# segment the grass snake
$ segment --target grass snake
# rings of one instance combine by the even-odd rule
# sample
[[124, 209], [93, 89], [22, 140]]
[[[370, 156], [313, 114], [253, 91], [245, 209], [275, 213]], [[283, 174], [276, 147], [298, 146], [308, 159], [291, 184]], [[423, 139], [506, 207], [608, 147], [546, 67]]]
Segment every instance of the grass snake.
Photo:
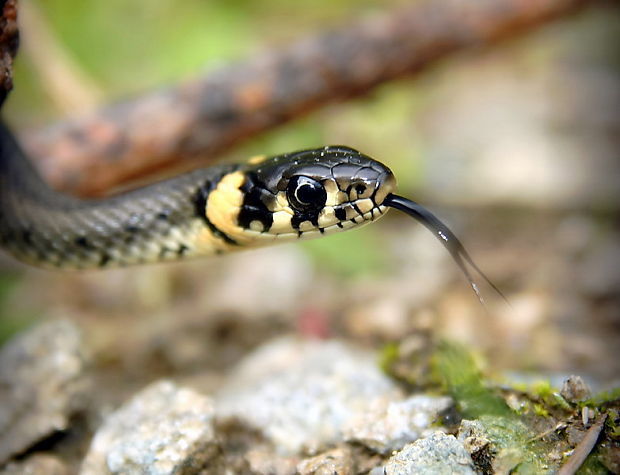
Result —
[[218, 165], [196, 170], [123, 193], [100, 199], [81, 199], [53, 190], [43, 181], [6, 125], [0, 123], [0, 244], [18, 259], [37, 266], [67, 269], [103, 268], [175, 260], [191, 257], [219, 254], [281, 242], [317, 237], [362, 226], [378, 219], [391, 207], [404, 211], [428, 227], [448, 250], [481, 300], [480, 292], [469, 270], [468, 265], [481, 275], [497, 292], [501, 293], [478, 268], [455, 235], [437, 218], [419, 204], [394, 194], [396, 183], [393, 173], [386, 166], [354, 149], [344, 146], [328, 146], [274, 156], [256, 157], [243, 164]]

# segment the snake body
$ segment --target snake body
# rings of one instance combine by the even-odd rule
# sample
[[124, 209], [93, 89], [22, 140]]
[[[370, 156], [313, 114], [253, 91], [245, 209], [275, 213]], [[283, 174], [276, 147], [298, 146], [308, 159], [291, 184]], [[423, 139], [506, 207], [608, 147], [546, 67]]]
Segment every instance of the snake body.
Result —
[[51, 189], [37, 173], [8, 128], [0, 125], [0, 244], [18, 259], [38, 266], [74, 269], [113, 267], [224, 253], [278, 242], [318, 236], [362, 225], [378, 218], [387, 210], [382, 201], [395, 187], [395, 177], [387, 167], [349, 147], [331, 146], [270, 157], [258, 157], [244, 164], [219, 165], [197, 170], [111, 197], [94, 200], [79, 199]]

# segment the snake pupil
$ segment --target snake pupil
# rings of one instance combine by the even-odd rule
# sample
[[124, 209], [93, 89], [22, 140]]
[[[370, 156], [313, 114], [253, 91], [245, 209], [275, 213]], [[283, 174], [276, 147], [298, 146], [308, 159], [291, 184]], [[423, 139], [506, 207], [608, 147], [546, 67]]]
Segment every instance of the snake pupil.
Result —
[[299, 202], [305, 204], [309, 204], [313, 202], [316, 197], [315, 189], [312, 185], [308, 184], [303, 184], [298, 187], [296, 193], [296, 197]]
[[313, 209], [319, 210], [324, 206], [327, 198], [327, 194], [322, 184], [314, 179], [304, 176], [296, 176], [291, 179], [287, 189], [287, 193], [290, 204], [295, 208], [301, 211]]

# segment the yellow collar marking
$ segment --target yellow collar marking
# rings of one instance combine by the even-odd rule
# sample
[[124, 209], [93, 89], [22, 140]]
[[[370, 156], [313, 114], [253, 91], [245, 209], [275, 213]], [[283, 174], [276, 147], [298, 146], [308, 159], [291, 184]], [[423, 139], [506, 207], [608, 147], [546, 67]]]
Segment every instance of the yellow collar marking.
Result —
[[221, 179], [214, 190], [210, 192], [207, 200], [206, 215], [210, 222], [218, 229], [237, 242], [242, 243], [251, 241], [243, 228], [237, 225], [238, 216], [243, 203], [244, 195], [240, 189], [245, 179], [244, 172], [237, 171], [226, 175]]

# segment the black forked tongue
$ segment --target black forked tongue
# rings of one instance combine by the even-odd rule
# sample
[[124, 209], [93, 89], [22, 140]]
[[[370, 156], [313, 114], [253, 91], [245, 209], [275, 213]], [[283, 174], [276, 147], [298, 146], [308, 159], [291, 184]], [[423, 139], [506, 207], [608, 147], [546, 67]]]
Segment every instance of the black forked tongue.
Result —
[[471, 257], [457, 237], [453, 234], [451, 230], [429, 211], [420, 205], [412, 201], [393, 194], [388, 194], [384, 200], [383, 205], [395, 208], [406, 213], [421, 223], [435, 234], [449, 252], [457, 264], [468, 280], [472, 288], [482, 305], [484, 305], [484, 300], [479, 289], [470, 272], [467, 266], [468, 263], [508, 304], [508, 301], [504, 294], [490, 280], [473, 261]]

